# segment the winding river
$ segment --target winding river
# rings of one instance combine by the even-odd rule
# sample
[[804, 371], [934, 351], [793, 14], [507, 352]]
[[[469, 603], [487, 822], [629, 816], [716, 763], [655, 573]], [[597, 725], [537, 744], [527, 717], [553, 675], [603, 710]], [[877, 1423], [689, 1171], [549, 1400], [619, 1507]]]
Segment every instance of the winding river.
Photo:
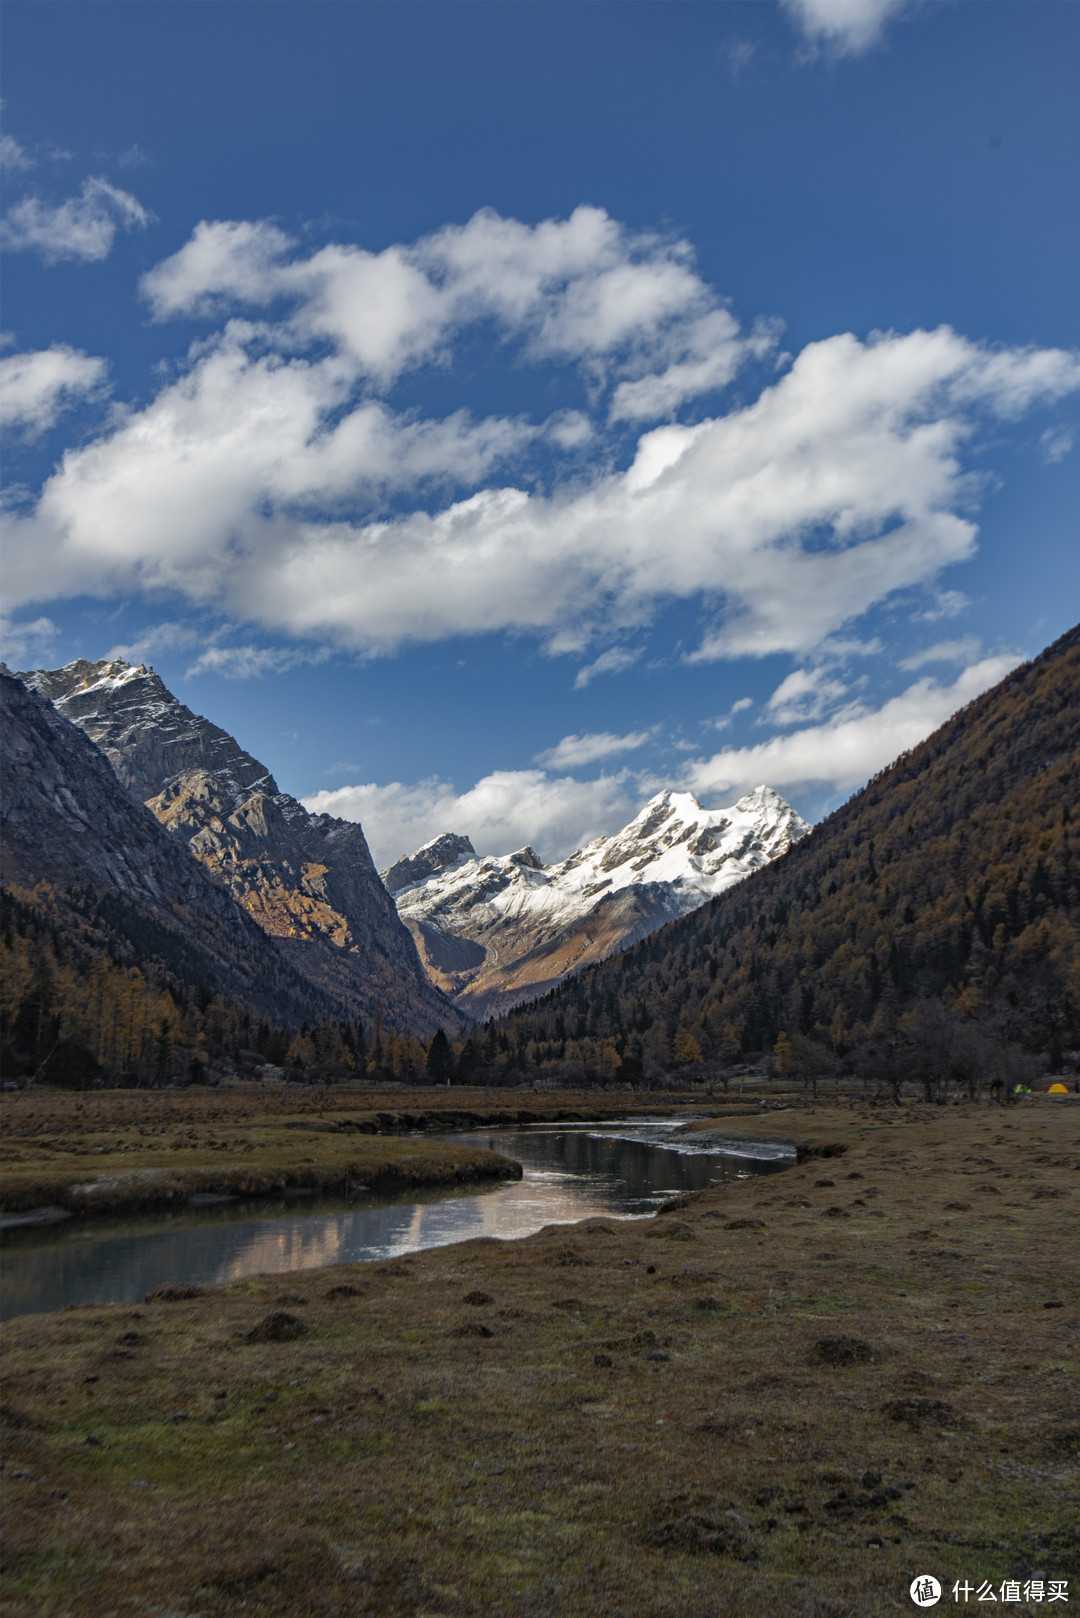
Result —
[[493, 1186], [376, 1197], [238, 1201], [139, 1218], [73, 1219], [52, 1227], [15, 1229], [4, 1234], [0, 1316], [58, 1310], [73, 1304], [137, 1301], [162, 1282], [224, 1283], [261, 1273], [297, 1272], [341, 1263], [390, 1258], [475, 1237], [520, 1238], [552, 1224], [567, 1224], [598, 1215], [620, 1218], [644, 1218], [671, 1196], [724, 1180], [778, 1172], [795, 1161], [792, 1151], [776, 1142], [732, 1142], [729, 1150], [701, 1149], [672, 1133], [683, 1121], [658, 1119], [622, 1122], [484, 1129], [444, 1138], [495, 1150], [522, 1163], [523, 1179]]

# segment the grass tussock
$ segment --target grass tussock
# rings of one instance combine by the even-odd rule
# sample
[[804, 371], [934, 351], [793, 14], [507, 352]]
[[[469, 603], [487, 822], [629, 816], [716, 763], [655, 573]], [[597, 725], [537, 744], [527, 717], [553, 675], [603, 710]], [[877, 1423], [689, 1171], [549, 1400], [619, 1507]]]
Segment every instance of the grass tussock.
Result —
[[[718, 1185], [649, 1222], [595, 1221], [508, 1244], [483, 1239], [394, 1261], [305, 1273], [301, 1297], [279, 1275], [159, 1301], [19, 1319], [7, 1329], [4, 1485], [8, 1523], [6, 1601], [9, 1618], [137, 1612], [253, 1618], [466, 1618], [496, 1612], [531, 1618], [870, 1618], [908, 1609], [913, 1575], [932, 1571], [950, 1591], [954, 1579], [1075, 1578], [1080, 1561], [1077, 1193], [1080, 1186], [1080, 1109], [1036, 1102], [1017, 1108], [820, 1109], [798, 1127], [847, 1151], [767, 1179]], [[651, 1239], [666, 1224], [692, 1238]], [[1001, 1192], [974, 1207], [980, 1183]]]

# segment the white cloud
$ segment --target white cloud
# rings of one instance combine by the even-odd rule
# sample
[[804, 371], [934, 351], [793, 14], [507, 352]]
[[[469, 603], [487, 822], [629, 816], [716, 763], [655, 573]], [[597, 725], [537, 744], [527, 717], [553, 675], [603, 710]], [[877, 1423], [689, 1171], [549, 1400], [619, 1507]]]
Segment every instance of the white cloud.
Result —
[[374, 383], [386, 387], [407, 368], [442, 359], [455, 332], [486, 320], [523, 341], [527, 358], [585, 364], [593, 381], [622, 378], [611, 405], [615, 418], [638, 419], [667, 414], [687, 398], [726, 384], [745, 358], [768, 351], [776, 339], [773, 327], [762, 324], [744, 339], [734, 318], [696, 273], [688, 244], [622, 226], [599, 208], [581, 206], [568, 218], [528, 226], [483, 209], [463, 226], [450, 226], [412, 243], [372, 253], [358, 247], [330, 244], [305, 259], [292, 256], [296, 243], [269, 222], [201, 222], [184, 248], [146, 274], [141, 285], [155, 318], [220, 315], [238, 307], [280, 306], [284, 322], [278, 335], [287, 345], [329, 341]]
[[735, 701], [732, 705], [727, 714], [708, 721], [702, 722], [710, 729], [721, 732], [730, 727], [736, 715], [753, 707], [755, 702], [748, 696]]
[[12, 355], [0, 361], [0, 426], [19, 429], [28, 436], [39, 434], [52, 426], [62, 411], [100, 388], [107, 371], [107, 362], [62, 344], [57, 344], [46, 350]]
[[295, 648], [265, 647], [215, 644], [205, 648], [184, 673], [189, 678], [208, 673], [216, 674], [227, 679], [240, 680], [260, 677], [265, 673], [281, 673], [299, 665], [324, 661], [328, 653], [322, 650], [303, 652]]
[[795, 670], [785, 678], [767, 701], [761, 723], [768, 722], [778, 726], [785, 726], [818, 718], [843, 699], [848, 690], [847, 686], [821, 668], [807, 669], [801, 668]]
[[753, 746], [726, 750], [689, 767], [684, 784], [699, 794], [745, 790], [763, 780], [787, 795], [804, 787], [827, 785], [837, 792], [850, 791], [922, 740], [959, 708], [1003, 678], [1020, 660], [1015, 656], [995, 656], [966, 668], [951, 685], [942, 685], [927, 676], [876, 709], [848, 709], [823, 724], [804, 728]]
[[861, 54], [879, 42], [887, 23], [908, 8], [908, 0], [780, 0], [811, 45], [839, 56]]
[[555, 649], [574, 649], [599, 631], [644, 625], [663, 601], [711, 593], [725, 604], [694, 656], [697, 660], [810, 649], [893, 592], [923, 583], [975, 551], [975, 524], [959, 512], [972, 498], [961, 457], [984, 409], [1012, 408], [1017, 392], [1040, 386], [1047, 401], [1080, 384], [1080, 358], [1054, 351], [1033, 367], [1028, 350], [992, 356], [945, 328], [862, 343], [848, 334], [812, 344], [755, 403], [690, 428], [664, 427], [644, 436], [629, 473], [606, 471], [542, 494], [491, 486], [442, 508], [358, 523], [344, 514], [357, 499], [452, 470], [464, 482], [528, 442], [533, 431], [519, 422], [412, 421], [369, 399], [341, 417], [352, 379], [339, 356], [288, 360], [247, 349], [251, 331], [233, 323], [187, 373], [109, 436], [69, 453], [14, 537], [23, 539], [8, 580], [20, 600], [49, 597], [62, 577], [69, 591], [164, 586], [276, 630], [378, 652], [412, 641], [510, 629], [546, 635]]
[[749, 64], [757, 49], [756, 43], [746, 40], [732, 40], [722, 47], [721, 54], [727, 59], [730, 76], [733, 80], [738, 78]]
[[579, 669], [574, 679], [574, 689], [585, 689], [597, 675], [618, 673], [631, 666], [640, 659], [641, 649], [629, 649], [615, 647], [601, 654], [595, 660]]
[[225, 623], [207, 632], [205, 627], [177, 621], [166, 621], [151, 626], [131, 640], [114, 645], [105, 655], [109, 660], [120, 659], [132, 663], [146, 662], [163, 652], [200, 650], [194, 660], [185, 670], [185, 678], [192, 678], [204, 674], [215, 674], [227, 679], [241, 680], [260, 677], [265, 673], [283, 672], [299, 665], [323, 662], [329, 654], [325, 648], [279, 647], [229, 644], [226, 637], [236, 632], [236, 625]]
[[1060, 426], [1043, 431], [1040, 439], [1043, 449], [1043, 458], [1047, 464], [1054, 464], [1065, 458], [1071, 451], [1075, 443], [1076, 433], [1073, 427]]
[[[268, 324], [234, 318], [194, 348], [186, 371], [97, 440], [68, 452], [31, 514], [13, 522], [8, 588], [21, 603], [67, 592], [166, 589], [267, 630], [373, 653], [459, 634], [517, 631], [542, 636], [551, 652], [580, 652], [646, 624], [666, 602], [697, 598], [718, 604], [695, 659], [813, 651], [893, 592], [931, 585], [943, 569], [974, 554], [973, 482], [964, 464], [987, 414], [1007, 418], [1080, 387], [1080, 357], [1058, 350], [988, 349], [945, 329], [860, 340], [846, 333], [809, 345], [755, 401], [689, 426], [668, 423], [642, 435], [629, 471], [615, 469], [613, 440], [600, 440], [589, 475], [554, 472], [543, 491], [526, 465], [517, 485], [492, 479], [495, 467], [604, 428], [604, 378], [618, 399], [660, 397], [695, 353], [719, 372], [753, 344], [694, 272], [687, 245], [624, 229], [599, 209], [580, 208], [567, 220], [525, 226], [490, 213], [380, 254], [331, 245], [304, 259], [275, 225], [208, 224], [143, 282], [156, 314], [220, 313], [242, 302], [274, 316]], [[547, 425], [457, 415], [440, 421], [399, 413], [370, 393], [411, 365], [443, 359], [455, 335], [472, 321], [520, 338], [525, 359], [578, 361], [599, 391], [592, 418], [562, 412]], [[616, 645], [577, 672], [578, 688], [639, 656]]]
[[906, 671], [914, 671], [931, 663], [940, 662], [962, 664], [969, 664], [978, 657], [980, 649], [980, 640], [974, 636], [961, 639], [938, 642], [901, 660], [898, 667]]
[[915, 615], [915, 620], [930, 623], [938, 622], [944, 619], [955, 618], [965, 611], [971, 604], [968, 597], [962, 592], [951, 589], [934, 591], [933, 605]]
[[627, 822], [640, 806], [639, 792], [629, 789], [624, 775], [602, 777], [584, 783], [569, 777], [553, 777], [541, 770], [493, 771], [464, 793], [457, 793], [451, 783], [435, 778], [416, 783], [365, 784], [320, 791], [301, 800], [310, 811], [361, 822], [377, 866], [382, 869], [448, 829], [468, 835], [479, 854], [506, 853], [530, 843], [547, 862], [564, 857], [593, 837]]
[[122, 660], [134, 664], [146, 662], [162, 651], [185, 649], [206, 643], [208, 633], [202, 628], [176, 621], [170, 621], [150, 626], [130, 640], [114, 644], [105, 654], [107, 660]]
[[554, 748], [537, 755], [536, 762], [558, 769], [578, 767], [639, 748], [652, 738], [653, 731], [642, 731], [620, 736], [607, 732], [565, 736]]
[[40, 617], [30, 622], [16, 622], [6, 617], [0, 617], [0, 656], [13, 668], [27, 668], [35, 666], [42, 658], [46, 657], [59, 632], [56, 625], [47, 617]]
[[0, 168], [12, 172], [23, 172], [35, 166], [34, 161], [15, 138], [4, 133], [0, 138]]
[[114, 186], [102, 178], [89, 178], [84, 182], [79, 195], [53, 207], [36, 197], [28, 197], [11, 208], [5, 217], [3, 243], [8, 250], [37, 250], [48, 264], [70, 259], [91, 262], [104, 260], [111, 250], [117, 229], [131, 230], [145, 227], [152, 218], [133, 195]]

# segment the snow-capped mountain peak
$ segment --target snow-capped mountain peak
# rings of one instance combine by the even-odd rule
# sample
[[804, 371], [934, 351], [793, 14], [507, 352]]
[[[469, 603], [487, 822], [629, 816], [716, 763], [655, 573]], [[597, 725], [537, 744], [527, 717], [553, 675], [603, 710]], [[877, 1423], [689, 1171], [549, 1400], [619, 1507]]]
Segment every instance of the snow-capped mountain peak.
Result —
[[705, 902], [782, 853], [811, 828], [774, 789], [761, 784], [728, 808], [707, 811], [691, 793], [664, 790], [654, 796], [622, 831], [593, 840], [561, 862], [546, 866], [528, 846], [511, 854], [476, 856], [467, 837], [445, 833], [382, 874], [435, 979], [476, 1015], [541, 990], [527, 972], [518, 991], [507, 987], [508, 974], [520, 977], [525, 957], [547, 956], [592, 929], [567, 969], [542, 979], [543, 986]]

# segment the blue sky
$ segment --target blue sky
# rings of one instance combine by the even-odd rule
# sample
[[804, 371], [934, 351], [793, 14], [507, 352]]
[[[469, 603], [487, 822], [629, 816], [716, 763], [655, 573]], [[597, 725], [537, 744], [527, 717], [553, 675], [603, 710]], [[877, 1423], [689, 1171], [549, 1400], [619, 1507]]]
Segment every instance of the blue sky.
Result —
[[182, 698], [229, 728], [309, 804], [362, 820], [381, 864], [447, 828], [499, 853], [529, 841], [550, 858], [624, 822], [661, 785], [690, 789], [712, 808], [767, 780], [813, 819], [1076, 619], [1080, 312], [1076, 298], [1080, 10], [1075, 4], [802, 0], [740, 4], [98, 4], [5, 6], [4, 191], [5, 650], [16, 668], [112, 655], [150, 662]]

